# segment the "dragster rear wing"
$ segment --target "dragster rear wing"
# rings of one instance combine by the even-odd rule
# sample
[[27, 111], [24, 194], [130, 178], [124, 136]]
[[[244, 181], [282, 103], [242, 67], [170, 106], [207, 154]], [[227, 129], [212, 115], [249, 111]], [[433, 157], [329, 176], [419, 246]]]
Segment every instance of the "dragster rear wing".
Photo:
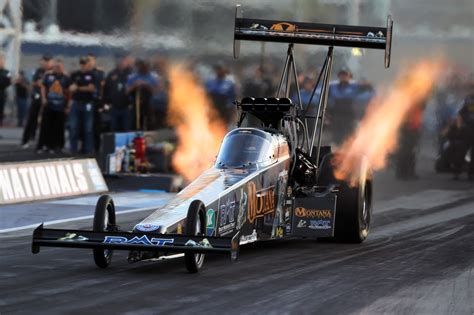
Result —
[[334, 46], [355, 47], [385, 50], [385, 67], [388, 68], [390, 64], [393, 23], [390, 14], [387, 18], [387, 27], [356, 26], [313, 23], [277, 20], [270, 20], [243, 18], [242, 15], [241, 6], [237, 4], [235, 15], [234, 42], [234, 57], [237, 58], [240, 51], [240, 40], [271, 42], [280, 42], [302, 44]]
[[157, 252], [177, 252], [182, 253], [186, 252], [203, 253], [226, 253], [231, 255], [231, 260], [236, 260], [239, 248], [239, 237], [238, 233], [232, 238], [228, 238], [205, 236], [190, 236], [179, 234], [165, 234], [143, 233], [116, 231], [108, 231], [100, 232], [81, 230], [45, 229], [42, 224], [35, 229], [33, 234], [32, 253], [39, 253], [41, 247], [58, 247], [81, 248], [146, 251]]

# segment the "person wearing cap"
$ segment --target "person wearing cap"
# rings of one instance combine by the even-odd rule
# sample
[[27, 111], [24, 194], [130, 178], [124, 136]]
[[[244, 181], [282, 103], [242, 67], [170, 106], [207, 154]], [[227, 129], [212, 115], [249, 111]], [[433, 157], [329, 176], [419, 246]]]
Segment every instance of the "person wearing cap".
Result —
[[132, 71], [133, 63], [133, 58], [130, 56], [118, 56], [116, 68], [109, 72], [106, 78], [104, 88], [104, 107], [110, 108], [111, 114], [111, 128], [113, 132], [122, 131], [128, 131], [132, 128], [131, 124], [132, 122], [131, 118], [132, 114], [131, 109], [131, 105], [128, 98], [126, 88], [127, 80]]
[[395, 175], [398, 180], [415, 180], [419, 178], [416, 171], [417, 157], [417, 153], [419, 150], [419, 145], [422, 129], [424, 111], [426, 107], [426, 101], [422, 101], [412, 108], [407, 114], [405, 120], [400, 127], [399, 134], [398, 145], [396, 150], [393, 154], [393, 160], [395, 168]]
[[102, 114], [104, 110], [103, 103], [103, 93], [105, 82], [105, 72], [102, 68], [97, 65], [97, 60], [96, 56], [92, 53], [88, 53], [87, 57], [90, 64], [90, 67], [95, 79], [94, 86], [95, 84], [94, 101], [94, 138], [95, 150], [98, 151], [100, 144], [100, 133], [104, 130], [103, 121], [103, 116]]
[[17, 127], [23, 127], [24, 120], [27, 113], [28, 107], [28, 97], [30, 85], [28, 79], [27, 79], [23, 70], [21, 70], [18, 77], [15, 81], [15, 100], [17, 107]]
[[10, 86], [12, 82], [11, 78], [11, 74], [9, 70], [5, 69], [5, 57], [3, 53], [0, 53], [0, 128], [3, 124], [4, 114], [4, 108], [6, 101], [7, 96], [6, 91], [6, 89]]
[[169, 66], [167, 60], [163, 57], [159, 55], [155, 55], [152, 59], [152, 72], [158, 79], [158, 85], [156, 91], [153, 95], [151, 101], [151, 109], [155, 118], [154, 121], [154, 125], [155, 129], [163, 128], [167, 126], [167, 115], [169, 103], [169, 97], [170, 83], [168, 74]]
[[[80, 69], [72, 73], [70, 79], [71, 84], [69, 87], [72, 97], [72, 104], [69, 118], [70, 120], [70, 149], [73, 154], [77, 153], [92, 154], [94, 150], [94, 106], [96, 86], [96, 80], [93, 73], [91, 65], [87, 56], [79, 58]], [[79, 142], [82, 142], [82, 150], [79, 152]]]
[[[306, 75], [301, 78], [299, 78], [301, 102], [303, 107], [306, 111], [306, 116], [314, 116], [307, 118], [308, 126], [308, 132], [310, 132], [314, 129], [316, 118], [312, 118], [317, 116], [317, 107], [319, 102], [319, 98], [321, 93], [321, 85], [319, 85], [311, 99], [316, 81], [312, 76]], [[298, 95], [295, 93], [291, 98], [294, 104], [298, 104]], [[310, 100], [312, 102], [309, 104]]]
[[29, 106], [27, 121], [23, 131], [21, 146], [25, 149], [29, 147], [29, 142], [35, 138], [38, 122], [40, 112], [42, 105], [41, 90], [44, 74], [52, 69], [53, 63], [53, 59], [51, 55], [46, 54], [41, 57], [40, 63], [40, 67], [36, 69], [33, 75], [30, 108]]
[[329, 120], [331, 123], [331, 129], [334, 142], [340, 143], [344, 140], [353, 132], [355, 123], [357, 118], [356, 111], [353, 105], [360, 104], [367, 104], [374, 94], [374, 90], [368, 82], [363, 82], [357, 83], [352, 81], [352, 74], [348, 68], [342, 67], [338, 73], [338, 82], [331, 83], [329, 87], [328, 104], [328, 110]]
[[134, 117], [135, 129], [144, 130], [151, 130], [155, 128], [155, 118], [151, 109], [151, 102], [152, 96], [156, 93], [158, 86], [158, 79], [156, 75], [151, 72], [149, 63], [143, 59], [138, 59], [135, 64], [136, 66], [136, 72], [131, 74], [128, 79], [126, 84], [127, 90], [127, 94], [129, 95], [131, 103], [135, 105]]
[[52, 71], [49, 71], [44, 75], [41, 93], [43, 108], [39, 139], [37, 146], [38, 153], [42, 153], [45, 148], [51, 153], [61, 152], [64, 147], [64, 142], [66, 114], [66, 106], [68, 98], [68, 90], [70, 83], [69, 78], [64, 72], [64, 66], [62, 60], [58, 59], [54, 62]]
[[446, 163], [448, 169], [452, 170], [454, 174], [454, 179], [458, 180], [464, 168], [466, 163], [465, 158], [467, 150], [469, 146], [470, 139], [470, 135], [468, 127], [465, 123], [461, 115], [458, 113], [454, 121], [444, 130], [442, 132], [443, 137], [447, 140], [443, 153], [442, 157]]
[[[257, 66], [253, 66], [248, 68], [242, 82], [242, 95], [246, 97], [267, 97], [274, 93], [272, 83], [266, 72], [266, 68], [261, 65]], [[243, 126], [252, 127], [257, 127], [261, 126], [261, 121], [256, 117], [252, 115], [247, 115], [243, 122]]]
[[[470, 160], [468, 170], [468, 180], [474, 180], [474, 94], [469, 94], [465, 99], [463, 103], [462, 107], [459, 112], [459, 116], [461, 117], [462, 121], [465, 125], [465, 128], [463, 132], [462, 137], [467, 140], [466, 144], [463, 148], [459, 148], [459, 152], [458, 156], [462, 157], [462, 161], [464, 161], [464, 158], [468, 151], [470, 151]], [[458, 159], [457, 167], [455, 167], [455, 176], [460, 174], [462, 170], [461, 159]]]
[[228, 124], [231, 122], [235, 113], [233, 103], [236, 97], [236, 88], [235, 84], [232, 80], [228, 79], [228, 69], [223, 63], [219, 63], [214, 66], [215, 78], [207, 81], [205, 87], [207, 92], [212, 100], [214, 105], [216, 109], [220, 115], [226, 122]]

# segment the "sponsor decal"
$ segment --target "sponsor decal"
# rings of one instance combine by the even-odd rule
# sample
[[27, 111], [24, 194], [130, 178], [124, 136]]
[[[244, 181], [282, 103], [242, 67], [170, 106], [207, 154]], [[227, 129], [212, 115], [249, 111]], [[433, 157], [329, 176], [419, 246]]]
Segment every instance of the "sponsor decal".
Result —
[[330, 210], [324, 210], [308, 209], [301, 207], [297, 207], [295, 210], [295, 215], [298, 217], [312, 218], [321, 219], [331, 219], [332, 217], [332, 211]]
[[234, 229], [235, 227], [235, 223], [230, 223], [219, 227], [218, 230], [219, 235], [223, 236], [224, 235], [231, 233]]
[[158, 230], [160, 226], [159, 225], [149, 224], [139, 224], [135, 226], [135, 229], [140, 231], [147, 232], [154, 231]]
[[273, 24], [270, 29], [270, 30], [284, 32], [293, 32], [296, 30], [296, 26], [294, 24], [283, 22], [279, 22], [281, 23]]
[[283, 237], [284, 235], [284, 231], [283, 227], [278, 227], [276, 231], [276, 237], [279, 238]]
[[239, 210], [237, 218], [237, 228], [239, 231], [246, 222], [246, 214], [247, 210], [248, 196], [246, 192], [242, 189], [240, 191], [241, 196], [239, 204]]
[[212, 246], [208, 240], [207, 238], [206, 238], [199, 242], [195, 242], [194, 240], [188, 240], [185, 244], [185, 246], [199, 247], [204, 248], [212, 248]]
[[216, 226], [216, 215], [215, 210], [211, 209], [208, 209], [206, 213], [206, 235], [212, 236], [214, 234]]
[[58, 238], [58, 240], [63, 241], [86, 241], [89, 239], [85, 237], [77, 234], [75, 233], [66, 233], [66, 234], [64, 237]]
[[286, 234], [290, 234], [291, 232], [291, 225], [292, 224], [288, 223], [286, 225]]
[[248, 198], [248, 203], [247, 218], [250, 223], [254, 222], [256, 218], [262, 217], [275, 211], [275, 197], [274, 186], [273, 186], [257, 191], [255, 182], [250, 182], [247, 184]]
[[261, 30], [268, 30], [268, 27], [265, 26], [257, 23], [255, 23], [251, 25], [250, 28], [250, 29]]
[[258, 236], [256, 230], [254, 229], [252, 233], [253, 234], [247, 235], [242, 235], [240, 238], [240, 243], [241, 245], [250, 243], [254, 242], [258, 240]]
[[331, 221], [329, 220], [310, 220], [310, 224], [308, 227], [308, 228], [313, 229], [331, 229]]
[[307, 221], [302, 219], [300, 219], [297, 225], [297, 228], [303, 228], [307, 227]]
[[82, 160], [63, 160], [40, 162], [13, 164], [4, 164], [0, 165], [0, 204], [7, 204], [28, 201], [48, 199], [107, 191], [107, 187], [95, 159], [84, 159]]
[[219, 235], [224, 235], [229, 233], [233, 231], [236, 225], [235, 218], [236, 201], [229, 196], [225, 203], [219, 204], [219, 224], [218, 231]]
[[141, 236], [134, 236], [133, 238], [129, 239], [123, 236], [105, 236], [103, 243], [110, 244], [135, 244], [153, 246], [162, 246], [171, 244], [175, 243], [173, 238], [152, 238], [150, 239], [145, 235]]
[[382, 31], [378, 31], [378, 32], [374, 34], [373, 32], [368, 32], [366, 36], [369, 37], [378, 37], [382, 38], [385, 37], [383, 32]]
[[285, 194], [287, 183], [288, 174], [287, 170], [282, 170], [278, 175], [277, 187], [276, 191], [277, 195], [277, 200], [276, 204], [275, 217], [273, 224], [274, 227], [279, 225], [282, 226], [285, 221], [285, 200], [286, 202]]

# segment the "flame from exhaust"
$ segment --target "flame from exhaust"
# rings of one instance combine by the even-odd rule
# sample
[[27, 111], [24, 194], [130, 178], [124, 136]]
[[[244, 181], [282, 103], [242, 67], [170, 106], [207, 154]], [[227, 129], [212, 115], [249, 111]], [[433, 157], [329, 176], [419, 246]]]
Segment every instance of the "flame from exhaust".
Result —
[[169, 94], [168, 119], [168, 123], [175, 128], [178, 138], [177, 147], [172, 159], [172, 164], [175, 170], [180, 174], [188, 181], [193, 180], [212, 165], [226, 131], [225, 123], [218, 116], [207, 96], [204, 87], [200, 84], [191, 71], [182, 65], [172, 65], [169, 70], [170, 89]]
[[385, 95], [376, 97], [371, 101], [358, 128], [338, 149], [335, 155], [334, 164], [335, 170], [334, 174], [337, 179], [346, 181], [355, 186], [358, 180], [362, 159], [367, 158], [369, 164], [373, 170], [380, 170], [386, 166], [387, 158], [397, 147], [398, 131], [410, 111], [421, 105], [428, 96], [441, 72], [442, 63], [434, 60], [425, 60], [405, 68], [397, 78], [394, 84]]

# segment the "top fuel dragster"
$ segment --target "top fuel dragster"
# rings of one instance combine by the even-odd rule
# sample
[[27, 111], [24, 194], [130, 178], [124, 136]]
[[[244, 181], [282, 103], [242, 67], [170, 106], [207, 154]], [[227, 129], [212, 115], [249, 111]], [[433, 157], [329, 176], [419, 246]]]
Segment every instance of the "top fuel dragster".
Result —
[[[41, 246], [92, 248], [96, 265], [105, 268], [110, 264], [114, 250], [128, 250], [130, 262], [184, 252], [186, 268], [191, 272], [197, 272], [202, 266], [206, 253], [230, 253], [232, 261], [237, 258], [240, 245], [258, 241], [289, 237], [328, 238], [344, 242], [360, 243], [366, 239], [370, 228], [372, 204], [372, 177], [370, 167], [365, 160], [360, 161], [359, 180], [354, 186], [334, 179], [331, 148], [321, 146], [328, 92], [328, 86], [332, 68], [334, 46], [359, 47], [385, 50], [385, 66], [389, 67], [393, 23], [389, 15], [386, 27], [351, 26], [242, 18], [241, 7], [236, 8], [234, 35], [234, 56], [238, 57], [241, 40], [279, 42], [288, 43], [287, 55], [278, 89], [274, 97], [262, 98], [245, 97], [236, 103], [239, 114], [237, 128], [229, 132], [224, 138], [214, 166], [207, 170], [166, 204], [135, 225], [132, 231], [122, 231], [117, 224], [113, 200], [105, 194], [97, 202], [92, 230], [71, 230], [45, 229], [42, 224], [34, 231], [32, 247], [33, 253], [38, 253]], [[299, 92], [294, 55], [294, 44], [327, 45], [328, 52], [313, 91], [321, 90], [315, 116], [307, 115], [312, 100], [303, 105], [299, 96], [296, 105], [288, 98], [293, 79]], [[261, 123], [254, 127], [242, 127], [250, 115]]]

